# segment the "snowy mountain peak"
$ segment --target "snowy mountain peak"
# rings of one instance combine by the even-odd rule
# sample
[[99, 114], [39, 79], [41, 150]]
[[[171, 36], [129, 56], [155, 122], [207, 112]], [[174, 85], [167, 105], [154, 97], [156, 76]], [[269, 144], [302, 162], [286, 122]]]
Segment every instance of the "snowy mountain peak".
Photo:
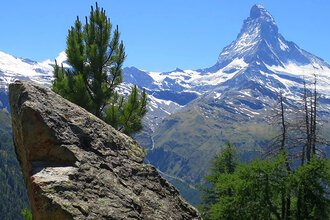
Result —
[[232, 60], [237, 58], [239, 59], [244, 58], [245, 63], [252, 63], [257, 61], [261, 57], [265, 58], [264, 61], [270, 65], [282, 65], [282, 61], [277, 54], [278, 50], [290, 48], [289, 47], [284, 39], [278, 32], [278, 28], [272, 16], [263, 6], [256, 4], [251, 8], [250, 15], [246, 20], [244, 20], [242, 28], [235, 41], [234, 41], [228, 46], [223, 49], [219, 56], [218, 61], [214, 70], [215, 71], [224, 67], [229, 64]]
[[276, 38], [278, 34], [278, 29], [274, 19], [272, 16], [263, 6], [256, 4], [251, 8], [250, 15], [244, 22], [243, 29], [242, 27], [241, 33], [257, 32], [259, 37], [262, 39], [267, 39]]
[[251, 9], [250, 14], [250, 18], [255, 19], [261, 19], [266, 20], [266, 21], [275, 23], [273, 18], [272, 15], [261, 5], [258, 4], [254, 5]]
[[246, 63], [254, 65], [257, 63], [265, 64], [271, 66], [279, 66], [283, 67], [287, 64], [291, 62], [297, 63], [301, 65], [307, 65], [315, 63], [324, 66], [328, 66], [328, 64], [321, 59], [309, 53], [298, 47], [295, 43], [285, 40], [283, 36], [278, 32], [278, 28], [272, 16], [263, 6], [256, 4], [251, 9], [250, 15], [243, 23], [241, 30], [236, 39], [228, 46], [223, 49], [219, 56], [218, 61], [213, 67], [203, 70], [207, 72], [216, 72], [229, 64], [235, 59], [243, 59]]

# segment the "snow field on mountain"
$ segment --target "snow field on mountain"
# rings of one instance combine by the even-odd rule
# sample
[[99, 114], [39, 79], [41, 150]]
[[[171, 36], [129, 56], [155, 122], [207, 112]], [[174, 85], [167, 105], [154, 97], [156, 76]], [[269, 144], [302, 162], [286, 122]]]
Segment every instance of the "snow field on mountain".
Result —
[[[267, 68], [274, 73], [288, 76], [292, 76], [303, 80], [305, 79], [307, 83], [314, 83], [314, 75], [316, 76], [317, 84], [317, 88], [318, 92], [330, 98], [330, 68], [326, 66], [322, 66], [317, 63], [313, 63], [306, 65], [300, 65], [294, 62], [290, 62], [283, 67], [279, 66], [269, 66], [266, 64]], [[296, 86], [302, 88], [302, 84], [289, 80], [283, 78], [279, 76], [273, 76], [285, 85], [289, 87]]]

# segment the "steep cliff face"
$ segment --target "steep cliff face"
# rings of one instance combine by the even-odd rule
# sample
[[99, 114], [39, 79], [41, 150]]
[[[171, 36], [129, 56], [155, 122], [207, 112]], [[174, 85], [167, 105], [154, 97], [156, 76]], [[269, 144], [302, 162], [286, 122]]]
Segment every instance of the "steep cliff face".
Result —
[[190, 205], [184, 201], [177, 190], [164, 179], [160, 175], [153, 166], [143, 164], [144, 153], [135, 141], [114, 129], [83, 109], [67, 101], [51, 91], [47, 88], [31, 82], [23, 81], [17, 81], [10, 85], [9, 99], [12, 114], [13, 134], [16, 153], [22, 169], [34, 218], [39, 219], [200, 219], [198, 212]]

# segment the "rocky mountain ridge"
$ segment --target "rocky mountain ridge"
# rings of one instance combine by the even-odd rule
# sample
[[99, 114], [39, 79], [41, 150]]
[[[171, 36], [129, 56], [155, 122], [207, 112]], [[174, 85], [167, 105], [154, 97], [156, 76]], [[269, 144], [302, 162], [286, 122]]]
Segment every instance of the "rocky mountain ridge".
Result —
[[[184, 70], [178, 69], [168, 72], [151, 72], [138, 69], [134, 67], [127, 67], [123, 69], [124, 75], [124, 84], [122, 90], [128, 89], [131, 85], [135, 84], [142, 88], [146, 88], [150, 97], [151, 109], [162, 109], [169, 114], [177, 111], [201, 94], [208, 93], [214, 89], [224, 85], [230, 87], [243, 78], [250, 80], [254, 78], [263, 81], [263, 86], [275, 91], [280, 87], [284, 88], [294, 96], [295, 87], [301, 88], [301, 81], [304, 76], [307, 80], [315, 74], [319, 77], [319, 92], [329, 99], [330, 95], [329, 80], [330, 70], [330, 65], [323, 60], [303, 50], [293, 42], [285, 40], [283, 36], [278, 32], [278, 28], [273, 17], [263, 6], [257, 4], [251, 8], [250, 15], [243, 23], [242, 28], [235, 41], [223, 49], [215, 65], [211, 67], [197, 70]], [[53, 68], [54, 62], [48, 60], [41, 63], [22, 58], [17, 58], [7, 54], [0, 52], [0, 84], [2, 108], [8, 107], [4, 99], [9, 83], [16, 79], [36, 81], [45, 85], [49, 85], [53, 75]], [[56, 58], [59, 63], [64, 63], [65, 67], [69, 67], [65, 61], [65, 53], [63, 52]], [[164, 106], [171, 106], [168, 111]]]

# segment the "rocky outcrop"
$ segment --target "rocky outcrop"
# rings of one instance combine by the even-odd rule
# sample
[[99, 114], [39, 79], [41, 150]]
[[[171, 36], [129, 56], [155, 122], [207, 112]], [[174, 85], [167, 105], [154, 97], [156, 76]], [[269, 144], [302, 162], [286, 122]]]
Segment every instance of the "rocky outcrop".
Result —
[[160, 175], [153, 166], [144, 164], [144, 153], [136, 141], [116, 130], [88, 112], [74, 104], [64, 99], [47, 88], [31, 82], [23, 81], [17, 81], [10, 85], [10, 91], [9, 96], [12, 115], [13, 133], [16, 153], [22, 168], [34, 219], [165, 219], [201, 219], [196, 209], [183, 200], [178, 191], [164, 179]]

